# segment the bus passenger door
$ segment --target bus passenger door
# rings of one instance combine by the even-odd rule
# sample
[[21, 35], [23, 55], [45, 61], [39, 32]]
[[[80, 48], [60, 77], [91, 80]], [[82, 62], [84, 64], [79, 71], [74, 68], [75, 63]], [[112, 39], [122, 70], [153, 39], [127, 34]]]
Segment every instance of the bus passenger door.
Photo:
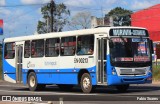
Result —
[[107, 76], [106, 71], [107, 73], [106, 69], [107, 65], [106, 67], [107, 63], [106, 65], [107, 61], [106, 63], [107, 56], [106, 58], [107, 52], [107, 39], [105, 38], [98, 38], [97, 41], [97, 57], [98, 55], [97, 60], [97, 78], [98, 84], [106, 84], [107, 80], [106, 74]]
[[16, 45], [16, 82], [18, 83], [22, 83], [22, 60], [23, 54], [22, 56], [23, 52], [23, 45]]

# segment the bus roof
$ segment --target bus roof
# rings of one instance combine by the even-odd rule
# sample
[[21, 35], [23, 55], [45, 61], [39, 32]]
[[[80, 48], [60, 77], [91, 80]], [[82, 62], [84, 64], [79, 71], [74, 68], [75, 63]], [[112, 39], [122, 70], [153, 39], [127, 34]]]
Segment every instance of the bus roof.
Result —
[[59, 32], [55, 32], [43, 34], [34, 35], [24, 36], [14, 37], [10, 38], [6, 38], [5, 37], [4, 42], [15, 42], [19, 41], [32, 40], [38, 39], [42, 39], [46, 38], [44, 39], [58, 37], [73, 36], [81, 35], [94, 34], [106, 34], [108, 35], [110, 29], [119, 28], [130, 28], [141, 29], [145, 29], [147, 28], [135, 27], [122, 26], [120, 27], [103, 27], [97, 28], [87, 29], [77, 30], [71, 31]]

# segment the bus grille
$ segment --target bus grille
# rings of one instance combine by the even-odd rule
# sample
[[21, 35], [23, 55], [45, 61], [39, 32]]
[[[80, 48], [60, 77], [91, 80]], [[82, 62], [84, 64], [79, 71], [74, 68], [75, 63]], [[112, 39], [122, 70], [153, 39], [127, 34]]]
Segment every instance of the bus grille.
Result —
[[145, 75], [146, 73], [146, 69], [136, 69], [132, 68], [134, 69], [120, 69], [120, 75]]

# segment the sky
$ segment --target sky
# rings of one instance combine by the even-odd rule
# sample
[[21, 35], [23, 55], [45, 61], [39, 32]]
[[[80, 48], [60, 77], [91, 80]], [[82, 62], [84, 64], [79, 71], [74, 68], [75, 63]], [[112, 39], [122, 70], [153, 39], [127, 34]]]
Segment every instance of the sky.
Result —
[[[0, 0], [0, 19], [3, 19], [4, 23], [4, 34], [0, 36], [0, 41], [4, 38], [12, 37], [21, 36], [31, 35], [36, 33], [37, 26], [38, 20], [43, 20], [42, 18], [41, 11], [41, 7], [50, 2], [50, 0]], [[160, 0], [54, 0], [57, 4], [60, 3], [64, 3], [70, 11], [71, 13], [71, 17], [70, 15], [71, 19], [76, 13], [84, 11], [85, 12], [90, 12], [92, 16], [101, 17], [105, 15], [107, 13], [112, 9], [116, 7], [121, 7], [125, 9], [131, 10], [135, 12], [136, 11], [141, 10], [160, 3]], [[29, 6], [14, 6], [16, 5], [27, 5]], [[39, 4], [37, 5], [30, 5], [31, 4]]]

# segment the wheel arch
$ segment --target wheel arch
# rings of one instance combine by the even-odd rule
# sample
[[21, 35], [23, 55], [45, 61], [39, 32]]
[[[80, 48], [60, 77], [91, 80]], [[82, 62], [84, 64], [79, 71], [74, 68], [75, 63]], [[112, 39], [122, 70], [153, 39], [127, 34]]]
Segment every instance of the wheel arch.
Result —
[[80, 69], [80, 71], [78, 73], [78, 84], [80, 84], [80, 82], [81, 78], [84, 73], [88, 73], [90, 75], [89, 71], [86, 69]]
[[33, 69], [30, 69], [27, 73], [27, 84], [28, 82], [28, 75], [32, 72], [36, 73], [35, 72]]

